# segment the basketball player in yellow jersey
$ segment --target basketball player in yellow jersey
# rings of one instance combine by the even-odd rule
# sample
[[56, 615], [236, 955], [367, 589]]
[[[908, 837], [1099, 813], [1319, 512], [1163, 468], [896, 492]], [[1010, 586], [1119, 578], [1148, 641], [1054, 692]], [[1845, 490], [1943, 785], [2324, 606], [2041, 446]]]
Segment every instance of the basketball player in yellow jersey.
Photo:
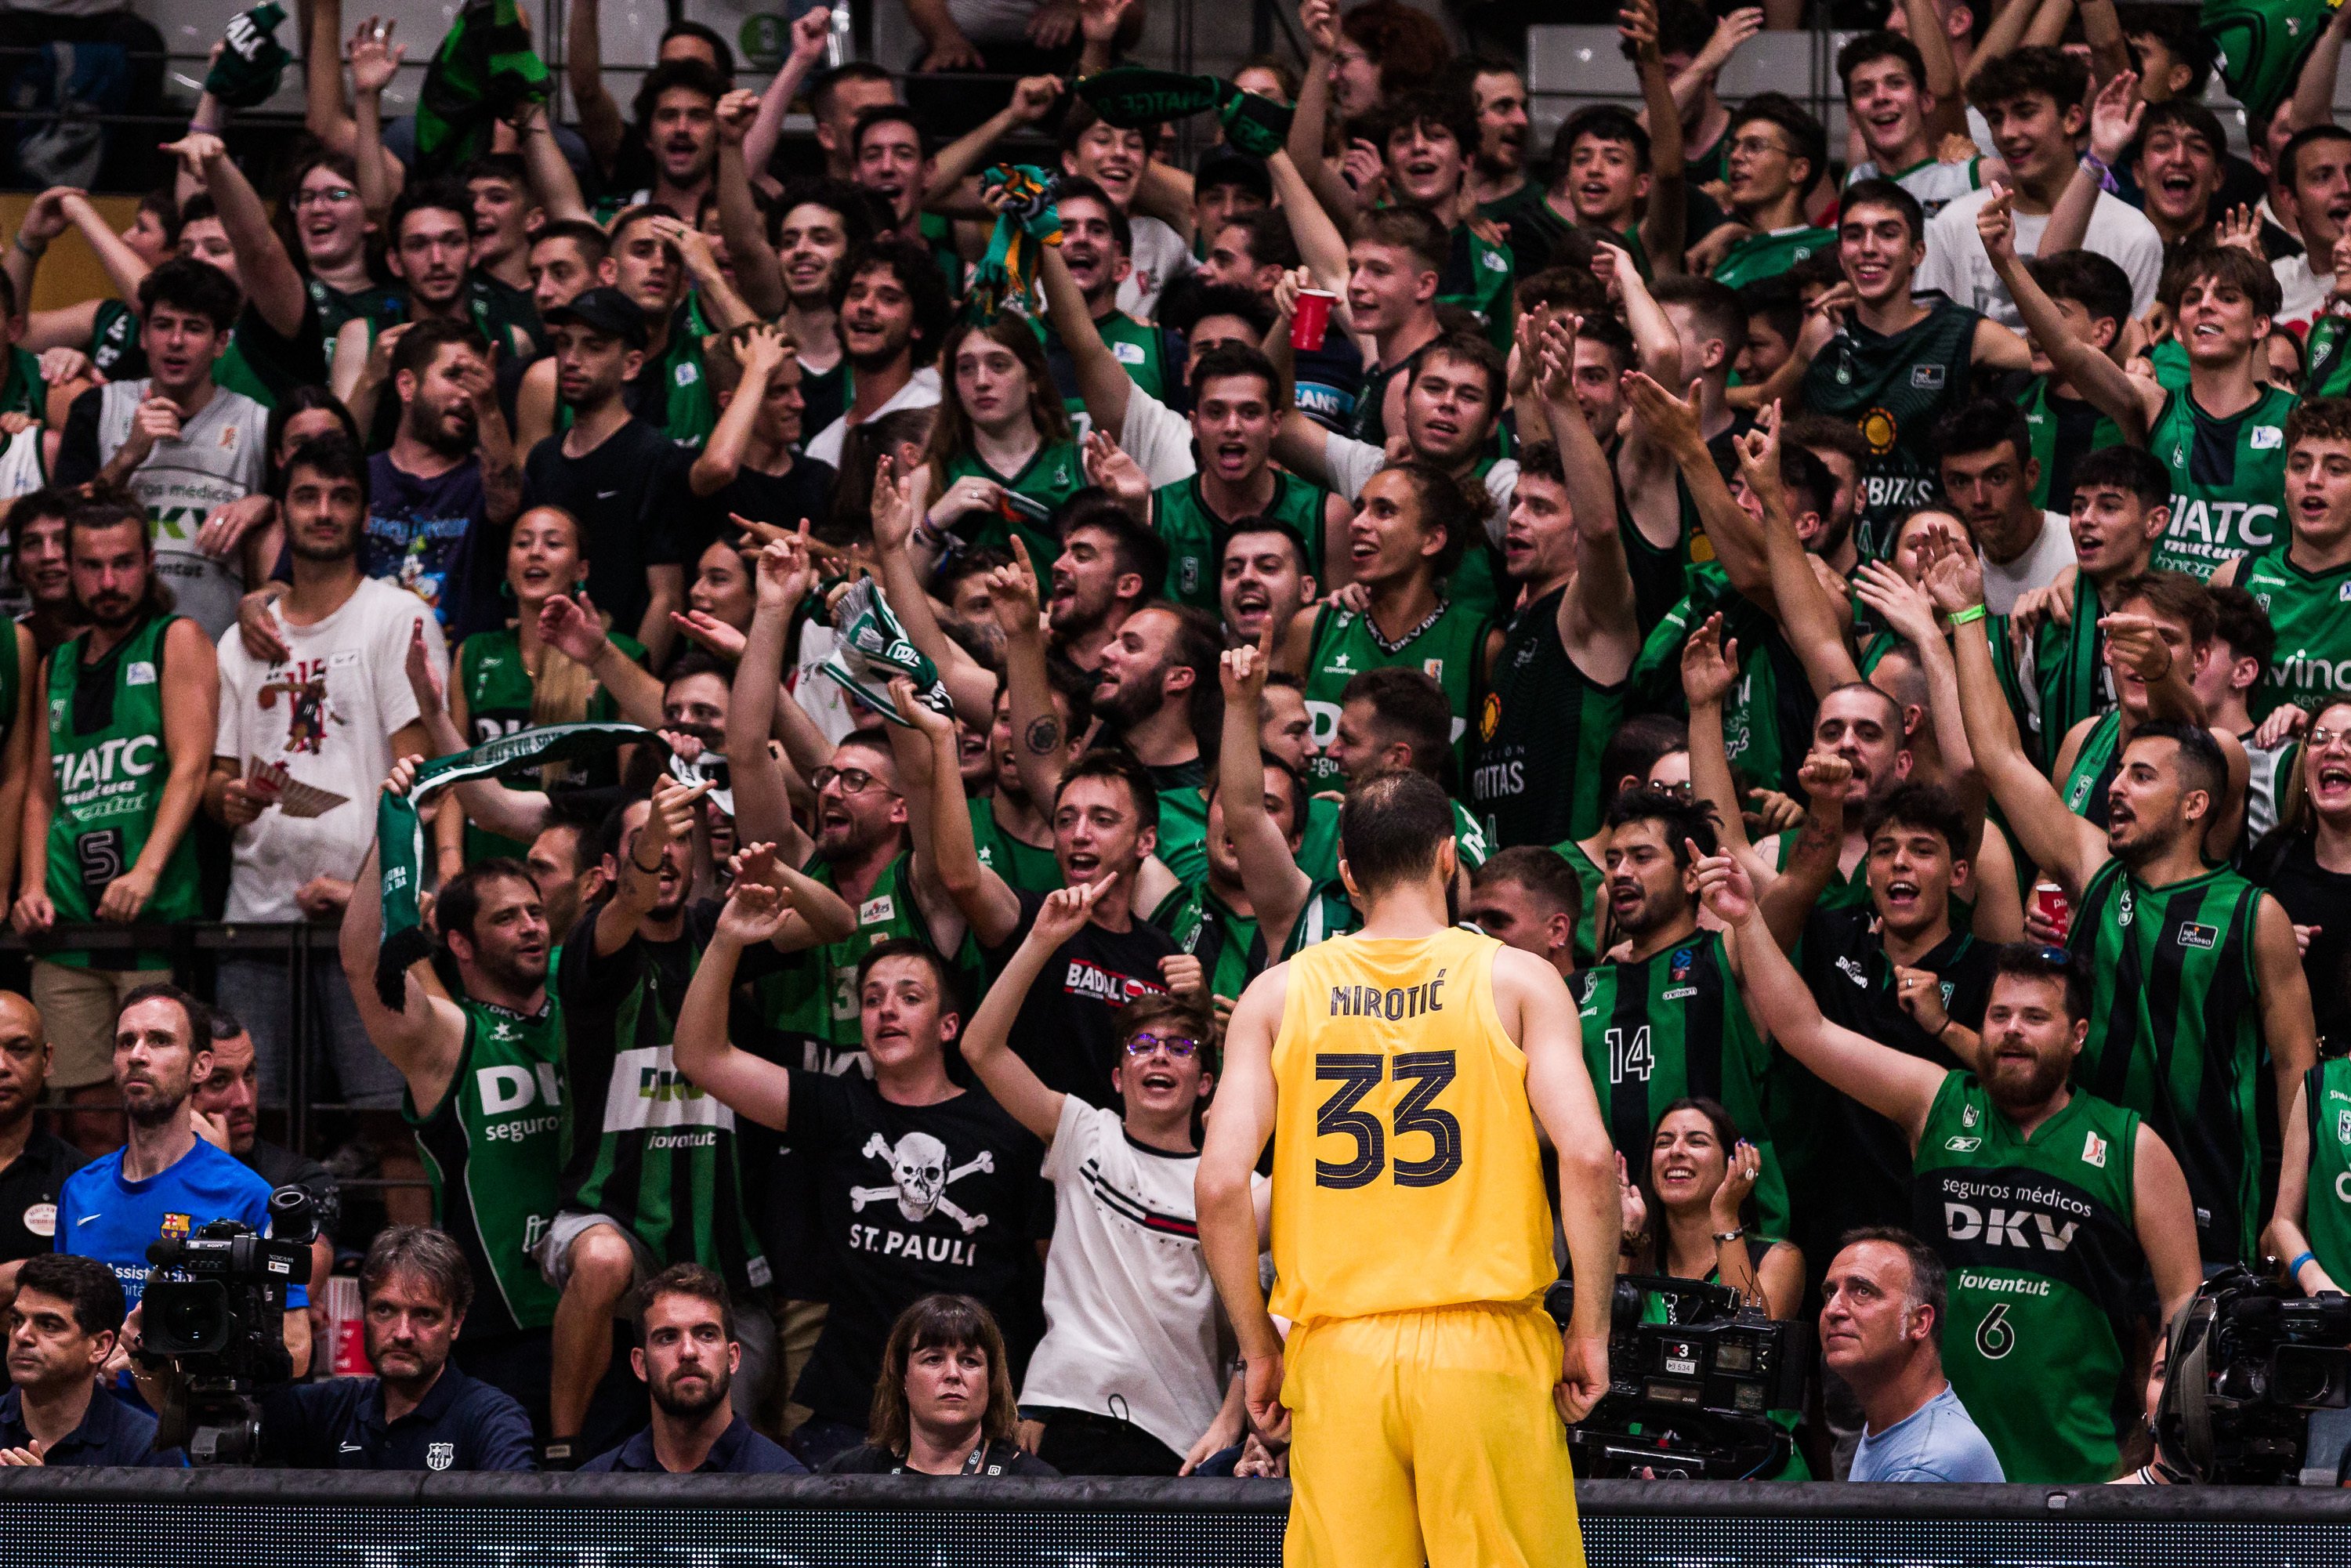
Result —
[[[1584, 1416], [1607, 1387], [1607, 1317], [1621, 1219], [1611, 1143], [1582, 1059], [1575, 1009], [1559, 975], [1541, 960], [1448, 923], [1447, 892], [1458, 868], [1451, 808], [1440, 787], [1420, 773], [1380, 772], [1352, 789], [1341, 811], [1342, 873], [1366, 916], [1363, 931], [1312, 946], [1249, 985], [1235, 1009], [1196, 1182], [1201, 1243], [1245, 1357], [1248, 1413], [1263, 1435], [1291, 1437], [1292, 1504], [1283, 1554], [1289, 1568], [1491, 1568], [1583, 1563], [1563, 1424]], [[1540, 1301], [1556, 1274], [1535, 1118], [1560, 1151], [1562, 1208], [1576, 1287], [1574, 1320], [1563, 1338]], [[1275, 1134], [1271, 1226], [1277, 1281], [1270, 1308], [1260, 1291], [1249, 1175], [1269, 1136]], [[1270, 1314], [1292, 1321], [1287, 1352]]]

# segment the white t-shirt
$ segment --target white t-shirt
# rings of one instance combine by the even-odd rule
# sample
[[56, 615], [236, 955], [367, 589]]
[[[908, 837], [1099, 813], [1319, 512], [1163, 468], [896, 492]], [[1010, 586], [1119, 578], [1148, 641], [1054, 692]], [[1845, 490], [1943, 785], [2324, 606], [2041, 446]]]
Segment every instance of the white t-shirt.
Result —
[[2002, 566], [1980, 554], [1986, 606], [1992, 614], [2009, 614], [2022, 592], [2050, 585], [2063, 568], [2075, 562], [2068, 514], [2044, 510], [2042, 529], [2035, 542], [2014, 559]]
[[1128, 1420], [1180, 1455], [1207, 1430], [1222, 1404], [1230, 1358], [1221, 1308], [1198, 1241], [1194, 1191], [1199, 1157], [1161, 1153], [1131, 1141], [1117, 1113], [1068, 1094], [1041, 1171], [1056, 1188], [1056, 1219], [1042, 1294], [1048, 1327], [1029, 1363], [1020, 1404], [1075, 1410]]
[[294, 894], [316, 874], [349, 879], [357, 873], [376, 834], [376, 800], [392, 761], [391, 737], [419, 716], [404, 664], [413, 625], [421, 622], [434, 666], [445, 675], [448, 656], [437, 618], [408, 591], [386, 581], [365, 578], [341, 609], [313, 625], [277, 622], [291, 657], [266, 666], [247, 653], [235, 626], [218, 643], [220, 711], [214, 755], [235, 759], [241, 776], [254, 758], [284, 764], [294, 779], [344, 797], [346, 801], [314, 818], [294, 818], [274, 806], [236, 831], [226, 919], [286, 922], [303, 918]]
[[[1988, 189], [1954, 198], [1928, 224], [1926, 255], [1914, 281], [1916, 290], [1934, 289], [2013, 329], [2022, 330], [2022, 319], [1993, 268], [1976, 229], [1976, 215], [1991, 195]], [[2116, 261], [2131, 279], [2134, 314], [2142, 314], [2153, 304], [2164, 258], [2161, 237], [2142, 213], [2110, 193], [2101, 193], [2087, 227], [2085, 247]], [[2013, 215], [2016, 251], [2021, 257], [2036, 255], [2049, 216], [2015, 212]]]
[[[1352, 504], [1373, 476], [1387, 465], [1384, 447], [1333, 434], [1327, 439], [1325, 461], [1329, 475], [1329, 488]], [[1489, 504], [1485, 522], [1493, 544], [1500, 546], [1520, 466], [1515, 459], [1501, 459], [1493, 464], [1482, 477]]]
[[2325, 308], [2335, 282], [2334, 272], [2314, 273], [2306, 252], [2274, 261], [2270, 265], [2282, 290], [2282, 304], [2273, 324], [2302, 336]]
[[[901, 410], [935, 407], [942, 401], [941, 382], [936, 367], [924, 367], [914, 371], [905, 385], [865, 418], [869, 420]], [[838, 469], [849, 424], [845, 413], [819, 432], [804, 449], [804, 455]]]
[[1197, 471], [1191, 427], [1187, 419], [1140, 387], [1130, 387], [1119, 439], [1120, 445], [1143, 469], [1154, 488], [1185, 479]]
[[1153, 320], [1160, 294], [1166, 285], [1196, 267], [1188, 245], [1173, 227], [1156, 217], [1139, 214], [1131, 217], [1130, 275], [1119, 284], [1115, 303], [1121, 310], [1141, 321]]

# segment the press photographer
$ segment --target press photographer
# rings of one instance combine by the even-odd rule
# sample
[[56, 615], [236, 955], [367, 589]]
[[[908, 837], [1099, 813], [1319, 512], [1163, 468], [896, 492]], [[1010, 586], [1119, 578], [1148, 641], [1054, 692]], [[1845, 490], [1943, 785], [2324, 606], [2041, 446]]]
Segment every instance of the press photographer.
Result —
[[[259, 1396], [259, 1461], [275, 1467], [383, 1470], [525, 1470], [536, 1469], [528, 1419], [514, 1399], [449, 1364], [449, 1355], [473, 1295], [472, 1277], [456, 1242], [440, 1231], [420, 1227], [394, 1227], [381, 1233], [370, 1249], [360, 1273], [366, 1350], [379, 1375], [276, 1387]], [[142, 1394], [160, 1410], [181, 1396], [179, 1367], [153, 1368], [135, 1361]]]

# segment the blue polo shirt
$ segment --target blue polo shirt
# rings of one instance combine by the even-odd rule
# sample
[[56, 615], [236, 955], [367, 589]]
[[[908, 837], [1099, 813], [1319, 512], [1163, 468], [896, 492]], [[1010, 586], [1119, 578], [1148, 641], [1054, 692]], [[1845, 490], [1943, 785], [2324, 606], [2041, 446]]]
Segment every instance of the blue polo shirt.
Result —
[[464, 1373], [451, 1362], [413, 1411], [387, 1423], [381, 1383], [375, 1378], [340, 1378], [275, 1390], [261, 1399], [263, 1462], [290, 1468], [365, 1470], [536, 1470], [535, 1443], [528, 1417], [512, 1396]]
[[[184, 1237], [211, 1220], [236, 1219], [266, 1235], [270, 1184], [235, 1157], [199, 1137], [188, 1152], [165, 1170], [140, 1181], [127, 1180], [122, 1174], [123, 1150], [92, 1160], [67, 1177], [60, 1191], [55, 1225], [55, 1250], [107, 1262], [120, 1281], [129, 1308], [140, 1304], [149, 1270], [147, 1246], [166, 1236]], [[307, 1307], [307, 1291], [300, 1285], [288, 1286], [288, 1308]]]
[[[156, 1419], [117, 1399], [94, 1394], [80, 1425], [41, 1456], [48, 1468], [86, 1467], [185, 1468], [186, 1459], [179, 1448], [152, 1452]], [[22, 1389], [11, 1388], [0, 1400], [0, 1448], [30, 1448], [32, 1437], [22, 1417]]]
[[[783, 1448], [754, 1431], [747, 1420], [737, 1413], [694, 1474], [806, 1474], [805, 1467]], [[579, 1468], [582, 1472], [665, 1473], [656, 1452], [650, 1427], [626, 1440], [621, 1447], [592, 1458]]]

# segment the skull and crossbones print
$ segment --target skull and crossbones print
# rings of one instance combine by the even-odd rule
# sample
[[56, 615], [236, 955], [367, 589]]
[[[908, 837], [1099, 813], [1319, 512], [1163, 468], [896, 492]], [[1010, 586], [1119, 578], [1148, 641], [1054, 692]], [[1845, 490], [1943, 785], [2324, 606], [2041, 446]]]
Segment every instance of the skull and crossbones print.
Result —
[[910, 1222], [922, 1222], [936, 1211], [956, 1222], [967, 1236], [988, 1222], [988, 1216], [969, 1214], [945, 1195], [946, 1186], [974, 1173], [993, 1173], [993, 1153], [983, 1150], [963, 1166], [950, 1167], [948, 1152], [943, 1141], [925, 1133], [911, 1132], [900, 1138], [894, 1147], [879, 1133], [872, 1134], [862, 1151], [866, 1156], [882, 1160], [888, 1166], [893, 1185], [851, 1188], [852, 1212], [862, 1212], [867, 1204], [894, 1198], [901, 1215]]

